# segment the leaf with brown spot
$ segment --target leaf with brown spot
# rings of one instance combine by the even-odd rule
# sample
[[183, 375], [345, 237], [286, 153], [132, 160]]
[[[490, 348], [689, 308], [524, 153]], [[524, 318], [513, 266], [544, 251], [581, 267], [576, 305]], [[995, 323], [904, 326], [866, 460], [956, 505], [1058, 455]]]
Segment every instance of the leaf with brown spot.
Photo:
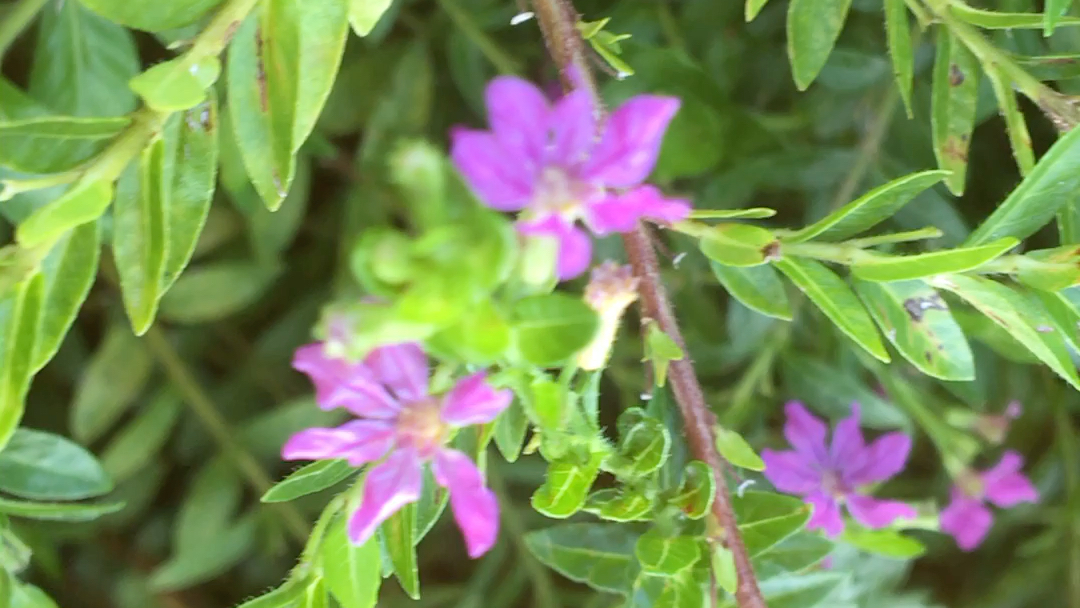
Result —
[[979, 78], [979, 63], [966, 47], [952, 36], [947, 28], [939, 28], [937, 52], [933, 75], [932, 98], [932, 131], [934, 148], [939, 167], [953, 172], [946, 180], [946, 184], [951, 192], [958, 196], [964, 192], [970, 137], [974, 127]]

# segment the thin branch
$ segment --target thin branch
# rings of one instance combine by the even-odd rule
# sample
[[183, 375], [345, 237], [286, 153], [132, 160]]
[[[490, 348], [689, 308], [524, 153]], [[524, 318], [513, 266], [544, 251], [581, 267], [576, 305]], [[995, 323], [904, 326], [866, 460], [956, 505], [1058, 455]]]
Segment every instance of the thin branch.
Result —
[[[716, 449], [711, 415], [691, 361], [685, 358], [670, 363], [669, 380], [682, 415], [690, 448], [694, 457], [707, 463], [717, 478], [717, 490], [712, 509], [713, 515], [724, 531], [724, 541], [734, 556], [738, 578], [736, 601], [741, 608], [766, 608], [766, 604], [758, 586], [748, 554], [738, 529], [725, 479], [722, 473], [726, 464]], [[602, 107], [595, 82], [592, 78], [582, 40], [576, 28], [578, 14], [569, 0], [533, 0], [534, 9], [549, 52], [558, 65], [564, 89], [575, 88], [588, 91], [593, 98], [598, 109]], [[640, 224], [637, 229], [623, 237], [627, 254], [639, 282], [639, 291], [643, 319], [651, 319], [686, 352], [686, 347], [672, 307], [660, 277], [659, 263], [646, 229]]]

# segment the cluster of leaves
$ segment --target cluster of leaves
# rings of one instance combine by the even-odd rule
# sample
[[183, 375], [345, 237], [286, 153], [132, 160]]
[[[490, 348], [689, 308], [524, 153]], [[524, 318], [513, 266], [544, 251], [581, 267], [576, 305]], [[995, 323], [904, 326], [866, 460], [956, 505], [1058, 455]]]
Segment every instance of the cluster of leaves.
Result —
[[[486, 0], [183, 0], [20, 0], [0, 4], [0, 195], [6, 245], [0, 270], [0, 604], [29, 608], [59, 605], [298, 607], [408, 605], [421, 596], [432, 605], [491, 606], [540, 606], [701, 606], [713, 580], [726, 592], [736, 584], [732, 560], [707, 516], [717, 477], [690, 456], [663, 373], [667, 361], [692, 358], [721, 423], [718, 449], [750, 481], [762, 465], [750, 445], [770, 441], [775, 405], [791, 396], [834, 418], [858, 400], [868, 426], [924, 433], [936, 449], [917, 453], [918, 469], [886, 490], [914, 498], [944, 497], [949, 480], [930, 464], [942, 459], [953, 474], [1002, 439], [980, 432], [980, 419], [1014, 397], [1028, 406], [1009, 439], [1031, 457], [1044, 504], [1004, 518], [977, 561], [960, 559], [934, 535], [851, 529], [834, 542], [804, 530], [809, 508], [794, 498], [752, 489], [733, 497], [738, 523], [770, 607], [935, 605], [927, 594], [899, 591], [916, 556], [913, 580], [953, 606], [975, 606], [1006, 596], [1023, 605], [1065, 606], [1062, 589], [1079, 602], [1080, 458], [1076, 430], [1080, 312], [1079, 134], [1054, 134], [1079, 122], [1072, 100], [1080, 45], [1067, 2], [1047, 2], [1041, 15], [1025, 0], [984, 8], [936, 0], [748, 2], [744, 8], [700, 0], [678, 3], [582, 2], [579, 32], [619, 77], [602, 84], [611, 104], [641, 92], [677, 94], [683, 105], [669, 132], [653, 179], [694, 201], [699, 213], [663, 238], [673, 251], [696, 251], [665, 272], [688, 342], [685, 354], [651, 323], [641, 341], [625, 330], [606, 370], [578, 373], [572, 361], [596, 333], [597, 315], [571, 290], [553, 292], [549, 249], [520, 249], [508, 219], [480, 207], [449, 168], [441, 149], [450, 124], [478, 122], [485, 80], [549, 62], [533, 25], [514, 25], [515, 3]], [[314, 463], [285, 475], [276, 457], [284, 438], [301, 428], [340, 420], [315, 408], [301, 379], [282, 371], [312, 329], [348, 356], [392, 340], [422, 340], [440, 362], [436, 383], [468, 368], [493, 366], [517, 399], [496, 423], [456, 438], [457, 447], [486, 460], [505, 514], [503, 541], [473, 569], [456, 552], [424, 548], [460, 544], [440, 519], [448, 498], [429, 480], [423, 500], [393, 516], [365, 546], [350, 545], [343, 529], [364, 477], [341, 460]], [[615, 240], [598, 243], [598, 256], [620, 258]], [[579, 584], [555, 581], [540, 563]], [[654, 372], [643, 383], [642, 353]]]

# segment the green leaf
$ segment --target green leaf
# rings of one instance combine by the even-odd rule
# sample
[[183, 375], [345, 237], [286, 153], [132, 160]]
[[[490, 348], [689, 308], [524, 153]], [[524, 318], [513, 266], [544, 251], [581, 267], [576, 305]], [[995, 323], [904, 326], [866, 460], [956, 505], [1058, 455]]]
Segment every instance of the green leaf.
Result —
[[45, 116], [8, 121], [0, 121], [0, 164], [25, 173], [59, 173], [73, 168], [100, 152], [110, 140], [123, 130], [131, 122], [127, 117], [105, 118], [82, 118], [66, 116]]
[[83, 4], [96, 13], [112, 21], [134, 29], [156, 32], [180, 27], [194, 23], [212, 9], [221, 4], [223, 0], [171, 0], [167, 2], [156, 0], [78, 0]]
[[733, 553], [726, 547], [718, 544], [712, 548], [711, 562], [712, 574], [720, 588], [730, 595], [734, 595], [737, 589], [738, 579], [738, 575]]
[[740, 267], [757, 266], [777, 257], [779, 253], [779, 244], [775, 236], [767, 230], [752, 225], [732, 223], [716, 225], [702, 232], [699, 245], [703, 254], [714, 261], [727, 266]]
[[39, 588], [31, 584], [16, 582], [11, 595], [11, 602], [8, 608], [57, 608], [57, 604], [44, 592]]
[[911, 37], [911, 29], [904, 0], [885, 0], [884, 4], [885, 10], [886, 30], [889, 53], [892, 63], [894, 76], [909, 119], [913, 117], [911, 96], [912, 96], [914, 65], [914, 55]]
[[[962, 2], [958, 2], [949, 9], [953, 15], [960, 19], [980, 28], [989, 29], [1032, 29], [1043, 28], [1045, 18], [1043, 14], [1035, 13], [1023, 13], [1001, 12], [986, 10], [973, 7]], [[1057, 25], [1068, 26], [1080, 25], [1080, 18], [1064, 16], [1057, 19]]]
[[851, 267], [852, 274], [859, 279], [878, 282], [903, 281], [927, 277], [940, 274], [958, 273], [973, 270], [1002, 255], [1019, 244], [1018, 239], [1006, 237], [985, 245], [930, 252], [906, 256], [892, 256], [881, 254], [870, 254], [857, 260]]
[[338, 459], [313, 462], [300, 468], [281, 481], [276, 484], [265, 493], [260, 500], [265, 503], [287, 502], [331, 487], [352, 475], [356, 471], [347, 461]]
[[1074, 350], [1080, 351], [1080, 300], [1077, 296], [1080, 289], [1073, 287], [1054, 293], [1037, 291], [1033, 294], [1042, 304], [1057, 330]]
[[807, 89], [823, 68], [837, 41], [851, 5], [851, 0], [792, 0], [789, 6], [787, 17], [787, 47], [795, 84], [800, 91]]
[[20, 428], [15, 431], [10, 440], [0, 453], [0, 490], [25, 498], [35, 500], [79, 500], [103, 495], [112, 490], [113, 485], [100, 464], [87, 450], [63, 437], [42, 431]]
[[525, 535], [525, 542], [534, 555], [543, 563], [570, 579], [587, 585], [597, 590], [624, 595], [628, 594], [639, 570], [634, 551], [638, 535], [634, 531], [623, 526], [612, 524], [567, 524], [531, 532]]
[[1046, 365], [1076, 388], [1080, 390], [1080, 378], [1068, 353], [1063, 337], [1055, 331], [1045, 332], [1040, 329], [1050, 325], [1045, 312], [1010, 288], [985, 278], [959, 275], [934, 278], [933, 285], [953, 292], [1006, 331]]
[[713, 273], [721, 284], [732, 296], [747, 307], [764, 315], [787, 321], [792, 321], [792, 310], [783, 284], [772, 267], [767, 265], [741, 268], [721, 265], [715, 262], [710, 262]]
[[883, 283], [856, 281], [854, 287], [882, 331], [903, 357], [923, 373], [943, 380], [970, 381], [976, 379], [973, 355], [960, 327], [953, 318], [946, 303], [933, 288], [920, 280]]
[[41, 272], [44, 282], [44, 290], [39, 333], [35, 344], [32, 370], [39, 370], [55, 355], [84, 302], [97, 275], [101, 235], [98, 222], [89, 222], [75, 229], [56, 243], [41, 264]]
[[590, 489], [599, 472], [599, 463], [597, 458], [593, 457], [590, 462], [581, 464], [566, 460], [549, 463], [544, 484], [532, 495], [531, 504], [535, 510], [548, 517], [562, 519], [569, 517], [580, 510], [584, 505]]
[[746, 22], [750, 22], [754, 20], [767, 3], [769, 0], [746, 0], [744, 10], [744, 18]]
[[246, 168], [258, 193], [269, 209], [276, 210], [285, 198], [295, 174], [295, 155], [314, 127], [315, 121], [328, 96], [339, 67], [347, 33], [347, 0], [331, 0], [314, 5], [298, 0], [271, 0], [261, 5], [261, 10], [244, 22], [231, 45], [228, 60], [229, 77], [227, 81], [231, 124]]
[[705, 462], [695, 460], [689, 462], [683, 472], [681, 483], [675, 496], [671, 498], [671, 503], [679, 507], [689, 519], [698, 519], [704, 517], [711, 507], [715, 497], [716, 485], [716, 480], [713, 472]]
[[1023, 239], [1033, 234], [1051, 220], [1060, 208], [1067, 204], [1072, 205], [1080, 198], [1080, 131], [1073, 129], [1059, 138], [1039, 160], [1035, 167], [983, 223], [972, 232], [964, 244], [968, 246], [985, 244], [1007, 236]]
[[300, 603], [306, 595], [306, 588], [304, 579], [288, 579], [282, 586], [267, 593], [247, 601], [236, 608], [301, 608]]
[[700, 566], [682, 572], [675, 576], [665, 575], [656, 575], [642, 572], [635, 581], [627, 608], [695, 608], [706, 605], [706, 589], [709, 571], [707, 567]]
[[234, 522], [228, 522], [213, 528], [213, 534], [205, 538], [201, 544], [177, 543], [175, 554], [153, 572], [148, 580], [151, 588], [159, 592], [165, 592], [185, 588], [214, 579], [238, 564], [249, 554], [255, 541], [256, 525], [257, 521], [253, 512]]
[[319, 561], [323, 575], [331, 594], [341, 605], [351, 608], [373, 608], [376, 604], [381, 583], [381, 560], [377, 540], [372, 538], [360, 546], [353, 545], [347, 535], [346, 529], [347, 517], [337, 517], [326, 532], [320, 548]]
[[107, 181], [93, 181], [89, 182], [78, 182], [68, 189], [60, 198], [37, 209], [19, 225], [16, 231], [16, 238], [20, 245], [29, 247], [50, 242], [59, 238], [67, 231], [97, 219], [104, 213], [113, 197], [113, 186]]
[[79, 2], [62, 2], [42, 12], [36, 49], [30, 76], [29, 94], [58, 113], [79, 116], [115, 116], [127, 113], [135, 109], [135, 96], [127, 87], [127, 81], [139, 71], [139, 60], [134, 40], [127, 30], [89, 11]]
[[42, 275], [38, 274], [20, 284], [14, 293], [0, 301], [0, 450], [4, 447], [12, 436], [23, 415], [26, 395], [34, 371], [33, 354], [39, 332], [44, 280]]
[[925, 190], [936, 184], [947, 176], [947, 172], [934, 170], [907, 175], [873, 189], [827, 216], [789, 236], [784, 238], [784, 242], [800, 243], [813, 239], [831, 241], [839, 241], [865, 231], [893, 216], [905, 205]]
[[280, 274], [280, 269], [246, 261], [222, 261], [199, 266], [184, 273], [161, 299], [160, 309], [162, 316], [174, 321], [187, 324], [196, 324], [219, 319], [237, 313], [255, 302], [267, 290]]
[[798, 572], [820, 563], [835, 547], [835, 543], [815, 532], [801, 531], [787, 538], [753, 561], [754, 568], [762, 580], [769, 577], [770, 572]]
[[349, 0], [349, 10], [348, 17], [350, 25], [357, 36], [364, 37], [369, 34], [392, 4], [393, 0]]
[[635, 407], [626, 409], [619, 417], [617, 423], [619, 438], [616, 452], [607, 459], [605, 466], [616, 473], [620, 477], [640, 477], [653, 472], [660, 468], [668, 457], [671, 446], [671, 438], [662, 421], [646, 414], [642, 409]]
[[639, 538], [635, 546], [635, 554], [644, 572], [653, 574], [674, 575], [695, 565], [701, 557], [700, 538], [686, 536], [665, 537], [654, 527]]
[[150, 108], [163, 113], [179, 112], [193, 108], [207, 100], [208, 91], [219, 78], [221, 71], [221, 62], [216, 56], [204, 57], [198, 60], [192, 55], [186, 55], [154, 65], [130, 80], [129, 87], [142, 98]]
[[0, 498], [0, 513], [15, 517], [19, 517], [38, 520], [49, 521], [81, 522], [94, 520], [104, 515], [117, 512], [124, 507], [124, 503], [56, 503], [34, 502]]
[[316, 578], [306, 589], [304, 608], [329, 608], [330, 604], [328, 592], [323, 578]]
[[1002, 74], [995, 65], [986, 70], [986, 74], [992, 84], [1006, 127], [1014, 157], [1020, 170], [1021, 175], [1025, 176], [1031, 172], [1035, 164], [1035, 159], [1029, 132], [1015, 93], [1011, 85], [1012, 81]]
[[652, 501], [645, 495], [627, 488], [622, 489], [605, 489], [595, 492], [588, 497], [587, 503], [583, 509], [587, 512], [592, 513], [603, 519], [616, 522], [641, 521], [649, 519], [652, 512]]
[[1074, 245], [1067, 245], [1058, 248], [1030, 251], [1022, 257], [1017, 259], [1017, 271], [1016, 278], [1019, 282], [1043, 291], [1054, 292], [1071, 287], [1080, 283], [1080, 250]]
[[125, 327], [118, 324], [110, 329], [87, 366], [76, 388], [76, 395], [70, 415], [71, 431], [77, 440], [83, 443], [90, 443], [101, 437], [127, 410], [144, 389], [152, 371], [152, 359], [140, 341]]
[[600, 323], [597, 314], [584, 301], [566, 294], [554, 293], [549, 295], [533, 296], [522, 299], [515, 304], [512, 315], [513, 336], [516, 350], [525, 361], [540, 367], [555, 366], [568, 359], [591, 342]]
[[491, 301], [484, 301], [468, 309], [455, 323], [431, 339], [437, 343], [446, 345], [443, 348], [459, 353], [463, 359], [479, 365], [493, 363], [502, 356], [511, 344], [511, 328], [504, 316]]
[[645, 340], [645, 361], [651, 361], [654, 369], [656, 385], [661, 387], [665, 385], [668, 367], [671, 361], [682, 360], [685, 355], [677, 343], [654, 323], [649, 323]]
[[760, 457], [743, 437], [734, 430], [718, 427], [716, 431], [716, 447], [725, 460], [738, 467], [756, 471], [763, 471], [765, 467], [764, 463]]
[[776, 211], [770, 208], [766, 208], [756, 207], [757, 208], [733, 209], [695, 209], [690, 212], [689, 219], [763, 219], [772, 217], [776, 215]]
[[865, 552], [898, 559], [914, 559], [925, 553], [926, 549], [922, 543], [893, 529], [885, 529], [869, 530], [848, 523], [839, 539]]
[[417, 559], [415, 547], [418, 541], [416, 537], [416, 510], [415, 503], [407, 504], [383, 523], [380, 527], [381, 537], [388, 554], [393, 565], [394, 573], [402, 588], [413, 600], [420, 599], [420, 588], [418, 574]]
[[1043, 15], [1043, 19], [1044, 35], [1048, 37], [1052, 34], [1055, 27], [1063, 16], [1067, 13], [1072, 3], [1072, 0], [1048, 0], [1045, 4]]
[[113, 438], [102, 454], [101, 460], [103, 469], [119, 484], [134, 475], [144, 467], [153, 462], [168, 441], [181, 413], [182, 403], [179, 397], [170, 390], [162, 390], [150, 400], [145, 407], [141, 408], [136, 417]]
[[798, 498], [766, 492], [749, 491], [740, 496], [732, 496], [732, 502], [738, 525], [749, 556], [755, 557], [764, 553], [801, 529], [809, 520], [812, 511], [811, 507]]
[[509, 406], [498, 418], [495, 423], [494, 440], [499, 451], [508, 462], [515, 462], [521, 454], [523, 444], [528, 427], [528, 420], [520, 399], [516, 396]]
[[786, 259], [773, 262], [775, 266], [797, 285], [823, 313], [845, 334], [880, 361], [889, 362], [890, 358], [882, 343], [873, 321], [854, 293], [843, 280], [821, 263], [806, 259]]
[[964, 45], [953, 37], [948, 28], [939, 28], [933, 76], [931, 110], [932, 135], [935, 155], [940, 168], [952, 172], [946, 179], [946, 185], [953, 194], [960, 196], [964, 191], [970, 141], [975, 121], [976, 104], [978, 95], [979, 63]]

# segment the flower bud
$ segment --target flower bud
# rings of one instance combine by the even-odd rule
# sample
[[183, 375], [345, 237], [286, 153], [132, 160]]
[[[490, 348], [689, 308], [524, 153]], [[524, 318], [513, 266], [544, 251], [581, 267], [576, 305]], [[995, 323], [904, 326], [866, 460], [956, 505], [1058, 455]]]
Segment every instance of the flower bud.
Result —
[[578, 354], [577, 363], [582, 370], [596, 370], [602, 368], [606, 363], [615, 339], [621, 318], [627, 307], [637, 299], [638, 278], [634, 277], [629, 266], [619, 266], [611, 261], [607, 261], [592, 270], [589, 283], [586, 288], [584, 298], [587, 304], [599, 314], [600, 318], [599, 328], [592, 342]]

